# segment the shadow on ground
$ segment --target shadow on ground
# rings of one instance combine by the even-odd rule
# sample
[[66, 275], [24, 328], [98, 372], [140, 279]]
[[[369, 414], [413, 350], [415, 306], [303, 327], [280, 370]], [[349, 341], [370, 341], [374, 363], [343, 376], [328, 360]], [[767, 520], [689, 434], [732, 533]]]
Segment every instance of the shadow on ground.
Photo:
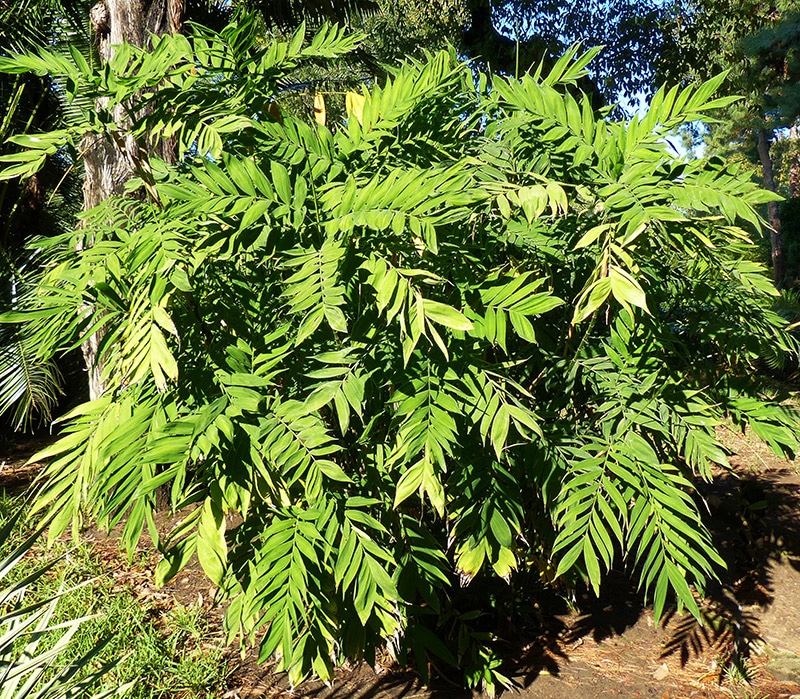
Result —
[[[759, 457], [762, 466], [755, 473], [739, 467], [737, 472], [717, 477], [713, 483], [700, 485], [699, 501], [712, 537], [728, 566], [700, 606], [706, 624], [700, 624], [690, 615], [669, 609], [659, 629], [658, 642], [642, 634], [643, 622], [653, 622], [638, 590], [622, 572], [614, 571], [607, 577], [599, 600], [585, 590], [578, 590], [569, 606], [563, 597], [539, 585], [514, 584], [512, 604], [486, 622], [497, 639], [496, 650], [505, 660], [504, 673], [514, 678], [520, 687], [537, 692], [536, 680], [545, 675], [539, 685], [561, 677], [579, 686], [575, 668], [583, 662], [581, 672], [590, 672], [593, 659], [587, 649], [599, 654], [597, 644], [625, 639], [627, 668], [638, 662], [640, 681], [649, 681], [653, 673], [644, 658], [669, 661], [684, 666], [696, 658], [711, 654], [720, 673], [744, 659], [761, 641], [788, 637], [794, 629], [800, 630], [800, 474], [784, 462], [767, 463]], [[368, 665], [339, 673], [333, 688], [317, 683], [307, 683], [298, 694], [290, 690], [286, 678], [272, 673], [271, 667], [245, 663], [236, 674], [230, 697], [278, 697], [301, 696], [317, 699], [457, 699], [472, 697], [432, 666], [432, 686], [426, 688], [411, 671], [390, 670], [377, 674]], [[45, 447], [51, 438], [46, 438], [8, 449], [0, 467], [0, 487], [12, 492], [22, 490], [36, 474], [37, 466], [24, 465], [31, 451]], [[800, 636], [797, 632], [793, 652], [800, 655]], [[548, 692], [540, 696], [563, 696]]]
[[[715, 542], [728, 566], [722, 573], [720, 583], [713, 585], [701, 607], [705, 625], [687, 615], [679, 618], [673, 609], [665, 621], [671, 629], [671, 637], [664, 650], [664, 658], [678, 653], [683, 664], [710, 647], [717, 647], [725, 660], [726, 653], [733, 662], [747, 656], [756, 645], [763, 642], [762, 616], [776, 600], [776, 574], [785, 565], [800, 573], [800, 478], [793, 472], [786, 470], [762, 475], [724, 476], [701, 488], [708, 515], [706, 520]], [[800, 607], [793, 611], [800, 628]]]
[[[800, 478], [793, 470], [785, 468], [758, 475], [726, 475], [701, 486], [700, 498], [712, 536], [728, 566], [700, 606], [705, 624], [673, 608], [666, 613], [659, 629], [663, 653], [658, 657], [659, 645], [653, 644], [654, 660], [677, 660], [681, 666], [704, 654], [714, 658], [720, 680], [729, 666], [746, 667], [746, 659], [762, 638], [762, 617], [782, 592], [776, 588], [775, 571], [783, 565], [800, 572]], [[535, 681], [543, 674], [555, 679], [568, 670], [571, 661], [591, 646], [625, 635], [641, 623], [647, 609], [637, 588], [622, 572], [611, 572], [598, 599], [586, 591], [579, 591], [571, 608], [562, 597], [541, 589], [531, 590], [527, 599], [517, 590], [518, 613], [496, 621], [497, 649], [506, 660], [505, 673], [513, 677], [520, 687], [536, 691]], [[451, 682], [434, 667], [431, 687], [425, 688], [412, 672], [390, 670], [378, 676], [366, 665], [344, 673], [332, 688], [318, 683], [303, 686], [302, 696], [317, 699], [459, 699], [474, 696]], [[268, 669], [260, 668], [263, 696], [281, 696], [288, 688], [284, 678], [271, 674]], [[651, 670], [644, 666], [640, 678], [651, 678]], [[800, 626], [800, 598], [794, 610]]]

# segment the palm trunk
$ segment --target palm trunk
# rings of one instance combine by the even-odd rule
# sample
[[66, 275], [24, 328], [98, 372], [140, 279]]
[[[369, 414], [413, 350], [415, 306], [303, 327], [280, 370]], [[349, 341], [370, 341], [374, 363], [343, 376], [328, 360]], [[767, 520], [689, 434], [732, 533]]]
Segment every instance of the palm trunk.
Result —
[[[778, 202], [770, 201], [768, 205], [768, 217], [770, 228], [771, 255], [773, 271], [773, 278], [776, 286], [780, 288], [785, 283], [786, 273], [786, 264], [783, 246], [782, 229]], [[760, 129], [757, 134], [757, 148], [762, 170], [764, 186], [768, 191], [775, 192], [774, 172], [770, 152], [771, 135], [767, 129]]]
[[[151, 35], [180, 32], [185, 0], [102, 0], [90, 10], [90, 18], [101, 58], [106, 61], [113, 55], [114, 46], [126, 43], [145, 48]], [[141, 147], [127, 131], [131, 122], [120, 104], [112, 113], [120, 137], [115, 140], [93, 137], [83, 144], [85, 173], [83, 194], [85, 211], [96, 206], [109, 197], [123, 192], [125, 184], [133, 175], [138, 165], [147, 154], [141, 152]], [[89, 392], [91, 400], [100, 397], [104, 390], [102, 378], [102, 362], [96, 357], [103, 335], [102, 329], [85, 341], [82, 348], [89, 375]], [[150, 151], [168, 162], [174, 160], [174, 144], [162, 141], [150, 146]], [[98, 110], [106, 109], [106, 104], [98, 103]], [[92, 240], [85, 240], [83, 245], [92, 245]]]

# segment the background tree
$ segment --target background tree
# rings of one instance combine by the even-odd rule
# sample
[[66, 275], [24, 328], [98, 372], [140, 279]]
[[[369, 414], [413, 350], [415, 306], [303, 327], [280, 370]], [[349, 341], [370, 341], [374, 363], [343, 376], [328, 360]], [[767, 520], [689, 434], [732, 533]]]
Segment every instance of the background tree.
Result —
[[[783, 131], [791, 128], [798, 116], [797, 81], [800, 76], [797, 66], [798, 34], [796, 16], [791, 14], [793, 2], [766, 4], [757, 2], [733, 3], [728, 0], [701, 0], [676, 4], [667, 29], [672, 35], [671, 49], [663, 54], [660, 63], [660, 71], [668, 80], [691, 81], [703, 80], [723, 70], [730, 70], [724, 89], [726, 93], [744, 95], [747, 99], [732, 106], [726, 117], [710, 127], [710, 134], [704, 138], [712, 149], [729, 155], [733, 149], [757, 165], [766, 190], [777, 191], [773, 146]], [[790, 282], [784, 251], [783, 230], [778, 202], [768, 204], [771, 256], [774, 280], [780, 287]]]
[[[790, 285], [800, 277], [800, 226], [796, 215], [797, 203], [791, 200], [800, 197], [800, 140], [798, 136], [798, 119], [800, 115], [800, 16], [796, 11], [781, 17], [773, 26], [745, 38], [743, 45], [747, 54], [753, 58], [767, 84], [762, 97], [763, 109], [773, 127], [773, 143], [771, 151], [764, 147], [764, 137], [759, 142], [759, 158], [765, 173], [769, 170], [769, 165], [773, 164], [773, 178], [776, 190], [782, 192], [790, 201], [783, 203], [778, 212], [781, 237], [779, 243], [781, 251], [784, 285]], [[772, 217], [776, 212], [770, 211]]]
[[[74, 224], [74, 217], [81, 206], [80, 181], [64, 154], [53, 154], [43, 168], [24, 181], [8, 179], [0, 183], [0, 309], [7, 311], [17, 307], [26, 290], [26, 283], [39, 265], [36, 252], [25, 251], [25, 246], [32, 236], [48, 236], [62, 233]], [[38, 361], [35, 349], [14, 325], [5, 325], [0, 328], [0, 419], [8, 435], [13, 430], [34, 426], [36, 419], [47, 423], [59, 398], [62, 374], [74, 379], [72, 358], [65, 362]], [[46, 44], [67, 52], [68, 45], [86, 56], [90, 50], [86, 24], [87, 4], [27, 0], [0, 6], [0, 56]], [[79, 113], [76, 107], [65, 104], [53, 76], [23, 75], [0, 75], [0, 159], [17, 147], [5, 140], [13, 135], [24, 138], [26, 134], [58, 127]], [[79, 383], [72, 381], [69, 385], [80, 395]]]
[[[141, 151], [144, 147], [165, 162], [174, 162], [174, 146], [169, 140], [147, 143], [137, 142], [123, 135], [129, 128], [133, 117], [130, 104], [119, 103], [108, 115], [116, 128], [88, 134], [80, 146], [84, 170], [83, 198], [85, 210], [91, 209], [113, 195], [122, 193], [129, 180], [136, 174], [146, 177], [150, 175], [141, 168], [146, 161]], [[150, 48], [154, 37], [179, 32], [183, 24], [185, 5], [184, 0], [101, 0], [91, 8], [89, 15], [94, 38], [101, 61], [108, 62], [112, 57], [116, 47], [124, 44], [141, 48]], [[82, 348], [87, 367], [90, 398], [98, 398], [104, 390], [104, 366], [95, 360], [99, 345], [105, 336], [103, 325], [85, 339]], [[97, 103], [97, 109], [106, 112], [104, 103]], [[92, 244], [91, 238], [80, 244]]]
[[616, 0], [610, 2], [552, 2], [548, 0], [467, 0], [468, 25], [461, 44], [468, 56], [483, 58], [495, 70], [517, 75], [536, 66], [544, 58], [552, 60], [562, 55], [569, 46], [578, 43], [588, 47], [602, 45], [603, 49], [589, 69], [597, 102], [615, 106], [621, 99], [636, 101], [639, 97], [650, 97], [656, 89], [655, 67], [651, 59], [664, 51], [664, 44], [671, 37], [662, 31], [663, 22], [670, 9], [665, 3]]
[[617, 0], [613, 2], [558, 3], [539, 0], [375, 0], [356, 2], [325, 1], [308, 4], [288, 2], [251, 4], [263, 15], [266, 26], [292, 30], [303, 18], [313, 23], [325, 19], [348, 25], [366, 34], [366, 41], [357, 54], [364, 62], [356, 73], [366, 77], [383, 75], [380, 66], [410, 57], [421, 58], [426, 50], [443, 49], [449, 42], [466, 56], [500, 73], [521, 74], [534, 68], [544, 59], [549, 66], [574, 43], [580, 42], [585, 46], [604, 46], [604, 50], [589, 69], [590, 81], [584, 81], [583, 87], [591, 92], [596, 104], [616, 104], [620, 98], [634, 100], [654, 94], [656, 69], [651, 58], [658, 55], [673, 36], [663, 31], [664, 21], [670, 10], [664, 3]]

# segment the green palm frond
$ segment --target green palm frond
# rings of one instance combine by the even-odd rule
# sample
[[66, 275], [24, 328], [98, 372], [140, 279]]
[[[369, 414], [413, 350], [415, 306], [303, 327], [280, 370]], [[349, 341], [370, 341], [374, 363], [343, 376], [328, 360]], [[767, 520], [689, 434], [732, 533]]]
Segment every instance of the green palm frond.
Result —
[[[62, 376], [53, 358], [42, 358], [36, 343], [26, 333], [25, 328], [18, 323], [8, 322], [0, 314], [0, 397], [0, 417], [9, 414], [11, 427], [15, 430], [28, 430], [35, 423], [49, 423], [61, 392]], [[0, 251], [4, 273], [0, 276], [2, 295], [0, 305], [0, 312], [6, 314], [19, 308], [24, 302], [22, 298], [33, 271], [29, 267], [35, 267], [35, 255], [31, 255], [25, 264], [18, 264], [4, 251]]]
[[3, 2], [0, 7], [0, 50], [20, 52], [59, 42], [76, 41], [87, 44], [89, 40], [88, 23], [88, 9], [91, 3], [68, 0], [16, 0], [12, 2]]
[[19, 332], [4, 330], [0, 334], [0, 417], [10, 411], [12, 430], [29, 430], [35, 422], [48, 423], [52, 420], [52, 412], [61, 394], [62, 377], [57, 365], [52, 361], [43, 361], [38, 357], [34, 347]]

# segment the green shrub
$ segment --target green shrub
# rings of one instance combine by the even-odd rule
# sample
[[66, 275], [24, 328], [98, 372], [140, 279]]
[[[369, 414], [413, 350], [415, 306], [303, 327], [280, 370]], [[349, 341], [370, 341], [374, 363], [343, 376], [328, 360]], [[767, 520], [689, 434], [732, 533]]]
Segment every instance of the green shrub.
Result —
[[[543, 578], [585, 579], [596, 592], [610, 567], [625, 566], [660, 614], [671, 595], [697, 615], [695, 597], [723, 564], [701, 520], [692, 483], [728, 463], [714, 429], [725, 416], [750, 427], [780, 453], [794, 451], [798, 414], [761, 394], [753, 366], [797, 353], [781, 318], [769, 309], [776, 293], [761, 266], [746, 259], [752, 244], [742, 226], [761, 227], [755, 207], [771, 196], [726, 162], [673, 156], [665, 135], [729, 102], [712, 97], [720, 79], [695, 88], [658, 91], [647, 114], [622, 124], [596, 113], [574, 85], [595, 53], [569, 52], [548, 74], [514, 79], [476, 74], [446, 52], [403, 66], [385, 83], [347, 96], [348, 120], [330, 127], [306, 123], [276, 108], [295, 68], [353, 49], [355, 40], [326, 27], [306, 45], [301, 31], [287, 43], [260, 44], [246, 20], [216, 35], [196, 27], [192, 37], [161, 37], [151, 55], [126, 46], [105, 70], [95, 73], [48, 54], [0, 59], [0, 69], [64, 72], [69, 90], [137, 103], [133, 138], [175, 137], [182, 160], [176, 167], [142, 157], [130, 196], [113, 198], [86, 214], [74, 235], [43, 243], [52, 262], [24, 312], [5, 317], [23, 325], [44, 356], [77, 343], [102, 326], [100, 354], [108, 390], [63, 418], [63, 438], [39, 456], [51, 460], [36, 508], [54, 512], [53, 535], [89, 514], [108, 527], [125, 520], [124, 540], [132, 547], [146, 527], [154, 537], [155, 491], [166, 486], [183, 522], [159, 545], [165, 553], [158, 577], [170, 578], [196, 553], [206, 573], [231, 600], [226, 619], [231, 632], [258, 639], [261, 660], [276, 656], [296, 683], [313, 672], [326, 680], [344, 658], [370, 658], [383, 646], [425, 668], [428, 655], [461, 667], [470, 685], [505, 683], [481, 619], [482, 604], [464, 608], [456, 591], [539, 569]], [[118, 141], [126, 135], [100, 111], [79, 130], [16, 140], [24, 147], [7, 176], [25, 174], [49, 148], [76, 147], [85, 129]]]

